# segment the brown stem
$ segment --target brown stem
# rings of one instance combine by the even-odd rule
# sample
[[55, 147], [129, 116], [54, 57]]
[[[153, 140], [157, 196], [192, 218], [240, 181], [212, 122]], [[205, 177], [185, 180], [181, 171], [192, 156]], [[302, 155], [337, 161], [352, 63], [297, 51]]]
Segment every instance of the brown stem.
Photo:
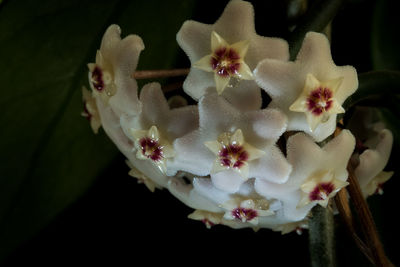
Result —
[[182, 88], [183, 84], [183, 82], [175, 82], [177, 83], [173, 83], [163, 86], [162, 89], [164, 93], [166, 93], [177, 90], [181, 88]]
[[356, 212], [360, 219], [361, 228], [362, 230], [367, 244], [370, 248], [371, 255], [374, 260], [376, 266], [382, 267], [389, 266], [394, 266], [387, 258], [384, 251], [383, 246], [380, 240], [372, 215], [370, 211], [367, 203], [363, 196], [361, 189], [357, 180], [354, 173], [354, 169], [349, 162], [347, 170], [349, 174], [349, 183], [348, 190], [350, 194], [353, 204], [354, 202]]
[[180, 69], [160, 70], [149, 70], [135, 71], [131, 76], [135, 79], [148, 79], [163, 78], [181, 76], [187, 76], [190, 70], [189, 68], [184, 68], [186, 69]]
[[335, 197], [335, 202], [339, 212], [346, 226], [346, 228], [348, 232], [349, 233], [360, 250], [372, 264], [374, 264], [374, 260], [371, 254], [371, 252], [369, 248], [364, 242], [357, 234], [355, 229], [354, 228], [353, 219], [351, 211], [348, 200], [347, 192], [346, 188], [341, 188], [343, 189], [339, 191]]

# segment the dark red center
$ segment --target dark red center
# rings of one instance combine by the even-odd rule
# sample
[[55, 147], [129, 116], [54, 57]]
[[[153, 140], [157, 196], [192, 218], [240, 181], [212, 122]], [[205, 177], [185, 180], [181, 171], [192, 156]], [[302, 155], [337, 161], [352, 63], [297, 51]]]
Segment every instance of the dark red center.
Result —
[[309, 195], [309, 199], [312, 201], [324, 200], [334, 191], [335, 187], [332, 183], [328, 182], [329, 183], [321, 183], [317, 185], [314, 189]]
[[238, 145], [234, 145], [230, 144], [231, 145], [225, 146], [220, 150], [219, 154], [220, 162], [223, 166], [228, 167], [238, 168], [242, 167], [249, 157], [248, 153], [242, 146]]
[[320, 115], [324, 112], [328, 111], [332, 106], [333, 105], [333, 101], [332, 97], [333, 95], [332, 91], [328, 88], [324, 88], [320, 87], [311, 92], [308, 97], [307, 100], [307, 106], [308, 110], [312, 112], [315, 115]]
[[230, 48], [223, 47], [218, 49], [214, 52], [214, 53], [211, 59], [211, 65], [213, 70], [219, 75], [223, 77], [234, 76], [232, 75], [237, 75], [240, 67], [240, 62], [239, 64], [240, 57], [238, 53], [234, 50]]
[[234, 218], [242, 221], [244, 219], [245, 221], [249, 221], [253, 219], [258, 216], [258, 214], [256, 210], [239, 207], [232, 210], [232, 215]]
[[143, 155], [148, 158], [154, 161], [159, 161], [163, 159], [163, 155], [162, 146], [158, 145], [160, 144], [156, 140], [146, 137], [143, 138], [138, 141]]
[[104, 89], [103, 73], [100, 67], [96, 66], [93, 71], [91, 75], [92, 81], [93, 86], [96, 90], [101, 91]]

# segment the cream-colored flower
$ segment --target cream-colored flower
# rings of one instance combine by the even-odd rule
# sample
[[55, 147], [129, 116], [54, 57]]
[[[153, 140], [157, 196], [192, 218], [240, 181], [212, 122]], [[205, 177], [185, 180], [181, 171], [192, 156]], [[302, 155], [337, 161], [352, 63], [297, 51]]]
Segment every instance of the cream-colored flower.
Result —
[[270, 208], [270, 202], [263, 198], [257, 199], [250, 199], [252, 198], [247, 199], [240, 197], [235, 197], [226, 202], [221, 205], [226, 211], [223, 218], [227, 220], [238, 220], [245, 224], [247, 222], [257, 226], [259, 222], [259, 217], [263, 217], [273, 215], [274, 213]]
[[95, 63], [88, 63], [89, 73], [89, 82], [94, 96], [102, 99], [105, 104], [110, 105], [117, 116], [124, 114], [134, 115], [140, 113], [141, 107], [137, 94], [137, 83], [131, 76], [136, 69], [140, 53], [145, 48], [142, 39], [136, 35], [130, 35], [121, 40], [121, 28], [117, 25], [110, 25], [107, 29], [102, 39], [101, 45], [99, 50], [97, 50]]
[[[185, 22], [177, 34], [177, 41], [179, 45], [189, 57], [192, 66], [183, 86], [184, 91], [195, 100], [199, 100], [205, 93], [207, 88], [216, 87], [218, 92], [231, 103], [242, 110], [252, 110], [261, 108], [262, 101], [260, 87], [254, 82], [252, 71], [256, 66], [258, 62], [266, 58], [272, 58], [280, 60], [288, 60], [289, 56], [287, 42], [279, 38], [262, 37], [255, 32], [254, 11], [252, 4], [246, 1], [234, 0], [228, 2], [220, 18], [213, 24], [206, 24], [190, 20]], [[229, 83], [229, 88], [225, 89]]]
[[136, 168], [128, 161], [127, 162], [128, 166], [132, 169], [127, 173], [131, 176], [138, 179], [138, 183], [142, 183], [152, 192], [154, 192], [156, 188], [161, 189], [161, 187], [156, 184], [148, 177]]
[[357, 90], [358, 86], [358, 77], [355, 68], [351, 66], [336, 66], [332, 59], [331, 51], [329, 41], [324, 34], [313, 32], [308, 32], [305, 37], [301, 48], [294, 62], [287, 62], [270, 59], [264, 59], [259, 63], [254, 71], [255, 81], [259, 86], [265, 90], [272, 99], [269, 107], [281, 109], [288, 117], [288, 131], [303, 131], [312, 136], [315, 141], [319, 142], [325, 139], [335, 131], [337, 114], [345, 112], [341, 106], [347, 98]]
[[394, 172], [392, 170], [391, 172], [381, 171], [378, 175], [373, 178], [365, 187], [366, 188], [362, 188], [365, 195], [369, 196], [377, 193], [381, 195], [383, 194], [383, 184], [386, 182], [393, 176]]
[[139, 159], [152, 161], [150, 162], [157, 166], [162, 173], [165, 173], [166, 171], [165, 159], [174, 157], [175, 153], [171, 145], [168, 140], [163, 139], [156, 126], [153, 125], [149, 130], [139, 130], [131, 129], [131, 133], [135, 141], [135, 146], [137, 150], [136, 156]]
[[237, 129], [233, 134], [229, 132], [225, 132], [219, 135], [218, 140], [214, 141], [208, 141], [204, 144], [217, 156], [211, 171], [212, 174], [229, 169], [232, 169], [236, 171], [246, 180], [248, 179], [249, 171], [249, 167], [248, 162], [259, 158], [263, 156], [265, 152], [254, 147], [246, 142], [245, 142], [243, 134], [241, 129]]
[[189, 220], [190, 219], [197, 220], [203, 222], [208, 229], [215, 225], [220, 224], [223, 217], [223, 213], [216, 213], [200, 210], [195, 210], [194, 212], [188, 215]]
[[89, 120], [92, 129], [95, 134], [97, 134], [99, 129], [101, 126], [101, 121], [100, 117], [95, 98], [93, 97], [91, 92], [84, 87], [82, 87], [82, 96], [84, 108], [83, 106], [83, 110], [84, 109], [81, 115]]
[[302, 196], [297, 207], [300, 208], [305, 206], [312, 202], [314, 202], [322, 206], [322, 207], [326, 207], [330, 198], [332, 198], [339, 190], [348, 185], [348, 182], [341, 180], [335, 178], [335, 173], [332, 171], [328, 171], [317, 171], [310, 175], [306, 181], [300, 186]]
[[254, 78], [251, 70], [244, 60], [249, 46], [249, 40], [240, 41], [230, 45], [216, 32], [212, 30], [211, 35], [211, 54], [203, 57], [199, 61], [195, 62], [193, 66], [208, 72], [214, 72], [214, 77], [217, 93], [221, 94], [228, 85], [231, 79], [253, 80]]
[[335, 98], [335, 95], [342, 82], [343, 78], [341, 77], [333, 80], [323, 81], [319, 81], [310, 73], [308, 73], [303, 91], [301, 94], [289, 108], [289, 110], [297, 112], [304, 112], [311, 131], [314, 131], [317, 126], [321, 123], [327, 122], [332, 114], [344, 113], [345, 111]]
[[295, 222], [294, 222], [277, 225], [277, 227], [272, 229], [275, 231], [277, 231], [281, 232], [282, 235], [290, 233], [294, 231], [299, 235], [301, 235], [302, 234], [304, 229], [308, 229], [308, 220], [303, 220]]

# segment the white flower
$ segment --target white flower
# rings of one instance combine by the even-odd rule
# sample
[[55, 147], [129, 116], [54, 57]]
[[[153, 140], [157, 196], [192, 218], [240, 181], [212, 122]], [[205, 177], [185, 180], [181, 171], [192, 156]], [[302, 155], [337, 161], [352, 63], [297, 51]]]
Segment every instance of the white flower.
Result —
[[234, 44], [230, 45], [220, 36], [214, 31], [211, 32], [211, 49], [212, 53], [202, 58], [193, 64], [193, 66], [208, 72], [214, 72], [214, 77], [216, 89], [220, 95], [228, 85], [232, 77], [233, 78], [247, 80], [254, 80], [253, 74], [249, 67], [244, 60], [249, 46], [249, 41], [247, 40], [238, 42]]
[[133, 177], [138, 179], [138, 183], [142, 183], [152, 192], [154, 192], [156, 188], [161, 189], [161, 187], [160, 187], [144, 174], [136, 168], [128, 161], [127, 160], [127, 164], [131, 169], [128, 174]]
[[333, 197], [345, 184], [348, 177], [347, 168], [347, 164], [355, 146], [355, 140], [349, 130], [343, 130], [339, 135], [330, 141], [322, 148], [315, 143], [307, 135], [300, 133], [290, 137], [287, 144], [287, 158], [293, 169], [288, 181], [284, 184], [277, 184], [258, 179], [255, 186], [258, 193], [268, 198], [275, 198], [283, 202], [283, 208], [284, 216], [293, 221], [299, 221], [304, 219], [313, 206], [320, 204], [325, 206], [329, 198]]
[[239, 228], [251, 227], [255, 230], [261, 228], [275, 228], [279, 225], [294, 222], [286, 218], [283, 215], [281, 202], [271, 198], [267, 199], [256, 192], [254, 188], [254, 179], [249, 180], [243, 184], [237, 192], [233, 194], [219, 189], [214, 186], [210, 178], [202, 178], [194, 178], [193, 183], [194, 191], [206, 198], [219, 207], [221, 209], [214, 212], [221, 213], [221, 211], [224, 215], [220, 223], [236, 229]]
[[101, 121], [100, 117], [95, 98], [93, 97], [91, 92], [84, 87], [82, 87], [82, 98], [84, 107], [82, 108], [84, 109], [81, 115], [89, 120], [92, 129], [95, 134], [97, 134], [99, 129], [101, 126]]
[[308, 229], [308, 220], [306, 219], [307, 220], [302, 220], [300, 221], [283, 224], [277, 225], [277, 227], [272, 229], [272, 230], [281, 232], [282, 235], [290, 233], [294, 231], [299, 235], [301, 235], [302, 234], [304, 229]]
[[352, 163], [355, 168], [355, 175], [359, 182], [364, 197], [377, 193], [382, 194], [383, 190], [382, 185], [391, 178], [394, 173], [383, 171], [389, 159], [393, 143], [393, 135], [390, 130], [386, 129], [379, 117], [379, 112], [376, 108], [357, 107], [353, 115], [348, 122], [349, 128], [357, 138], [357, 143], [355, 151], [352, 157]]
[[136, 116], [127, 116], [123, 115], [121, 118], [121, 124], [127, 136], [134, 142], [136, 150], [136, 158], [148, 165], [149, 164], [156, 168], [165, 175], [167, 162], [176, 155], [171, 145], [175, 139], [188, 133], [197, 128], [198, 124], [197, 106], [186, 106], [174, 109], [170, 109], [159, 84], [157, 83], [151, 83], [144, 86], [141, 91], [140, 98], [142, 105], [142, 112]]
[[204, 223], [208, 229], [215, 225], [220, 224], [223, 216], [223, 213], [214, 213], [206, 211], [200, 210], [195, 210], [194, 212], [188, 215], [188, 218], [195, 220], [198, 220]]
[[310, 135], [318, 142], [323, 140], [333, 133], [336, 127], [336, 114], [345, 112], [341, 106], [348, 96], [354, 93], [358, 86], [358, 82], [356, 70], [350, 66], [343, 66], [339, 67], [334, 64], [331, 55], [329, 42], [323, 34], [309, 32], [305, 37], [300, 51], [295, 62], [285, 62], [272, 59], [266, 59], [259, 63], [254, 72], [256, 77], [255, 81], [269, 94], [272, 99], [269, 107], [280, 108], [288, 117], [288, 125], [287, 130], [298, 130], [306, 132]]
[[269, 203], [266, 199], [262, 198], [258, 199], [245, 198], [241, 197], [235, 197], [226, 202], [220, 206], [226, 210], [224, 218], [228, 220], [238, 220], [244, 223], [248, 222], [254, 225], [258, 225], [259, 221], [259, 217], [263, 217], [273, 215], [274, 213], [269, 207]]
[[105, 104], [109, 104], [117, 115], [126, 114], [136, 114], [140, 112], [141, 107], [137, 95], [137, 83], [132, 77], [133, 72], [135, 71], [140, 53], [145, 48], [141, 38], [136, 35], [130, 35], [121, 40], [121, 31], [118, 25], [110, 25], [106, 31], [103, 37], [100, 48], [97, 52], [96, 57], [96, 63], [88, 63], [89, 73], [89, 80], [94, 96], [99, 97], [103, 100]]
[[[272, 58], [282, 60], [287, 60], [289, 56], [287, 42], [282, 39], [263, 37], [256, 34], [254, 24], [254, 11], [251, 4], [243, 1], [234, 0], [229, 2], [220, 18], [212, 25], [205, 24], [194, 21], [186, 21], [181, 28], [177, 35], [178, 43], [188, 56], [191, 62], [192, 67], [183, 87], [186, 93], [196, 100], [200, 99], [208, 87], [215, 87], [225, 97], [233, 104], [243, 109], [257, 109], [261, 107], [261, 97], [259, 88], [252, 79], [252, 71], [260, 60], [267, 58]], [[234, 84], [228, 85], [230, 80]]]
[[359, 156], [359, 165], [355, 169], [355, 174], [360, 184], [364, 197], [377, 193], [383, 193], [382, 188], [382, 184], [391, 178], [394, 172], [385, 172], [383, 171], [389, 159], [393, 143], [393, 135], [388, 129], [384, 129], [375, 134], [377, 138], [371, 138], [364, 143], [364, 145], [367, 149], [362, 152]]
[[277, 110], [269, 109], [243, 112], [237, 109], [216, 93], [215, 88], [210, 88], [199, 104], [199, 128], [187, 135], [177, 139], [173, 144], [177, 155], [169, 165], [169, 175], [174, 175], [176, 171], [181, 170], [201, 176], [211, 175], [211, 179], [217, 188], [231, 192], [236, 192], [244, 181], [250, 178], [264, 179], [280, 183], [284, 183], [292, 169], [275, 143], [285, 130], [286, 119], [284, 115]]

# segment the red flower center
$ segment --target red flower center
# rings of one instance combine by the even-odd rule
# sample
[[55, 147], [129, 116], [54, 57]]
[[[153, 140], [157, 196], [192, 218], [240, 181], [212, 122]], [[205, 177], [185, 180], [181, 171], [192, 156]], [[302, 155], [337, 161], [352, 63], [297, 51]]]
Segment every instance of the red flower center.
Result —
[[159, 161], [163, 159], [163, 155], [162, 146], [159, 145], [158, 141], [155, 140], [147, 137], [145, 137], [141, 139], [140, 138], [139, 142], [142, 153], [144, 156], [154, 161]]
[[213, 53], [213, 55], [211, 59], [211, 65], [213, 70], [219, 75], [223, 77], [237, 75], [240, 67], [240, 61], [239, 63], [240, 58], [239, 54], [234, 50], [230, 48], [223, 47], [218, 49]]
[[219, 153], [220, 162], [222, 165], [226, 167], [241, 168], [248, 159], [249, 157], [248, 153], [242, 146], [238, 145], [234, 145], [230, 144], [231, 145], [225, 146], [223, 147]]
[[239, 207], [232, 210], [232, 216], [236, 219], [243, 221], [249, 221], [257, 217], [258, 215], [257, 211], [256, 210]]
[[309, 199], [312, 201], [324, 200], [334, 191], [335, 187], [332, 183], [328, 182], [329, 183], [321, 183], [317, 185], [314, 189], [309, 195]]
[[91, 75], [92, 83], [93, 86], [96, 90], [101, 91], [104, 89], [103, 73], [100, 67], [96, 66], [93, 71]]
[[329, 88], [325, 88], [319, 87], [311, 92], [308, 97], [307, 100], [307, 106], [308, 110], [312, 112], [314, 115], [318, 116], [327, 111], [331, 108], [333, 104], [333, 100], [332, 98], [333, 94], [331, 90]]

